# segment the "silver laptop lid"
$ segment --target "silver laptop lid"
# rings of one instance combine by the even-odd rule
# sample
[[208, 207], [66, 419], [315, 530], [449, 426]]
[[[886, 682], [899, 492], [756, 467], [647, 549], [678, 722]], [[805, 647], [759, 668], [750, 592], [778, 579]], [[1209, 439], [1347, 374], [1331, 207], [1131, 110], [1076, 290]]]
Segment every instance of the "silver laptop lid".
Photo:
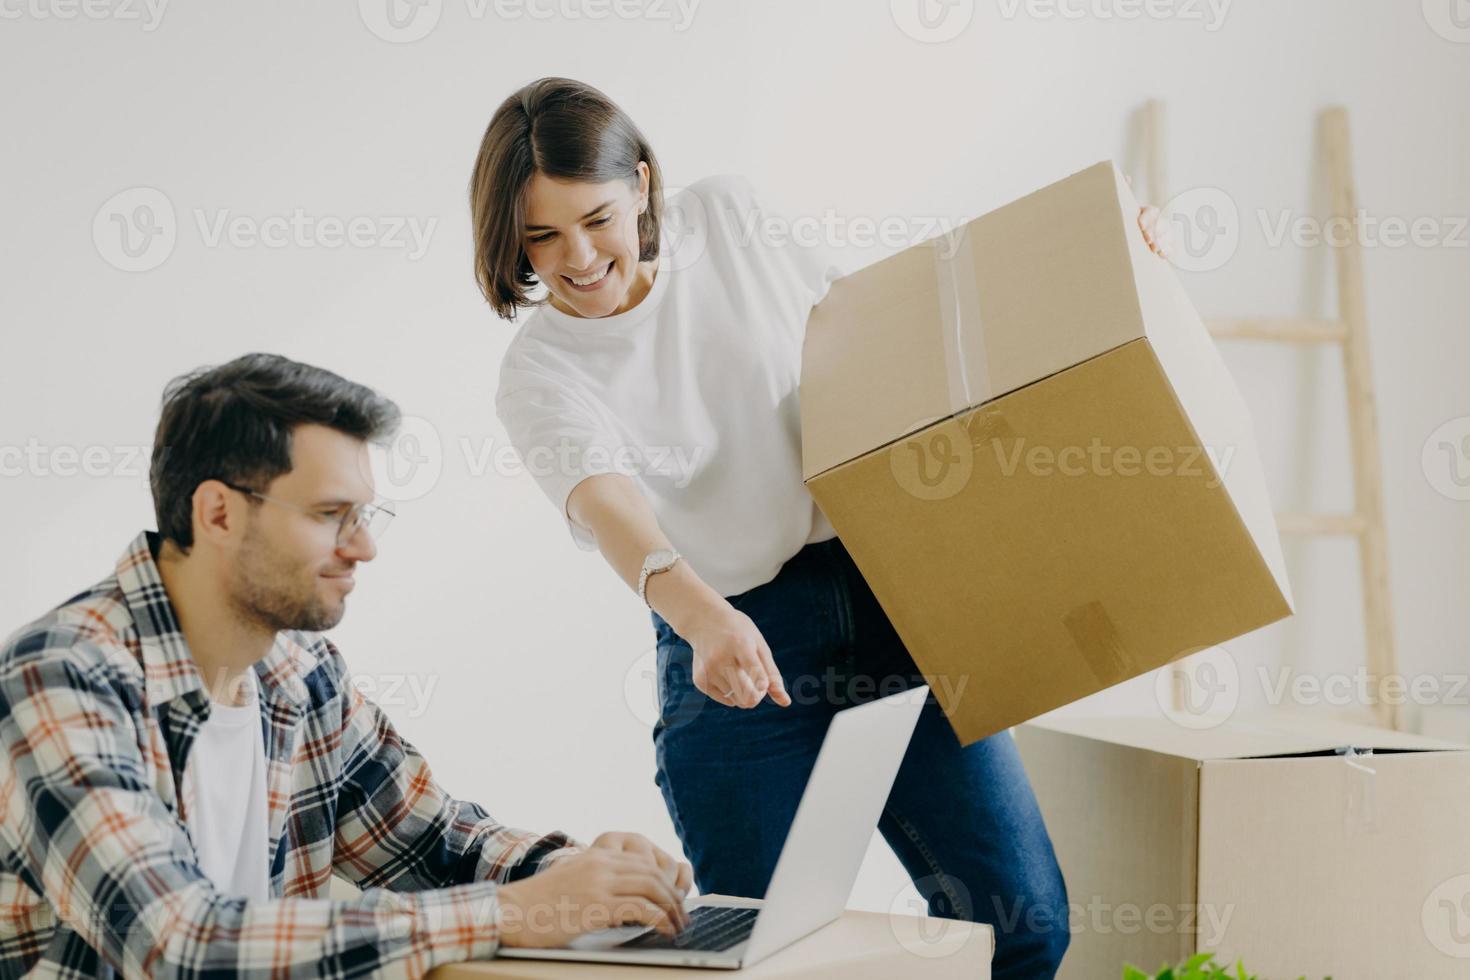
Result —
[[832, 721], [783, 846], [758, 919], [741, 959], [748, 966], [837, 918], [842, 913], [929, 692], [925, 685], [891, 696], [838, 712]]

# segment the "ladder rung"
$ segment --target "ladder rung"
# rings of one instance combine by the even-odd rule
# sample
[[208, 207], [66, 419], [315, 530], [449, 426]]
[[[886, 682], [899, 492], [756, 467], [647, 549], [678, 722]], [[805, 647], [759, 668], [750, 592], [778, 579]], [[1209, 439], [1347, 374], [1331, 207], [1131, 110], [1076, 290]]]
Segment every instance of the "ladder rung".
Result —
[[1210, 333], [1216, 338], [1231, 339], [1262, 340], [1303, 344], [1330, 343], [1342, 343], [1348, 334], [1343, 321], [1332, 319], [1288, 317], [1249, 317], [1245, 318], [1212, 318], [1206, 321]]
[[1363, 533], [1367, 523], [1361, 514], [1284, 514], [1277, 514], [1278, 529], [1284, 534], [1307, 535], [1359, 535]]

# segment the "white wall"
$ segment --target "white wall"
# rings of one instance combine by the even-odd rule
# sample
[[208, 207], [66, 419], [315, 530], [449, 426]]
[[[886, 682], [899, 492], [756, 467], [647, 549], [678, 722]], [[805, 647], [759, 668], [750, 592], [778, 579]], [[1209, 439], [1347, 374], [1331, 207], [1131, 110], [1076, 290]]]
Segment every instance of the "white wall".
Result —
[[[438, 434], [443, 472], [403, 508], [376, 564], [362, 576], [338, 640], [365, 677], [406, 674], [433, 693], [386, 706], [454, 793], [485, 802], [504, 821], [591, 836], [604, 828], [643, 829], [671, 849], [677, 846], [653, 780], [645, 670], [653, 641], [645, 613], [596, 556], [578, 553], [529, 477], [472, 472], [462, 448], [504, 444], [491, 408], [496, 366], [512, 330], [488, 313], [472, 284], [465, 187], [476, 144], [494, 106], [518, 84], [548, 73], [584, 78], [619, 100], [656, 144], [671, 185], [723, 170], [747, 173], [773, 204], [797, 214], [909, 221], [968, 217], [1107, 156], [1139, 169], [1126, 135], [1132, 112], [1150, 96], [1168, 99], [1170, 175], [1174, 188], [1219, 187], [1241, 212], [1240, 249], [1218, 269], [1181, 275], [1204, 313], [1333, 313], [1327, 251], [1270, 245], [1257, 216], [1318, 215], [1312, 136], [1315, 113], [1332, 102], [1350, 107], [1360, 203], [1375, 217], [1434, 218], [1443, 236], [1470, 212], [1470, 45], [1446, 17], [1451, 4], [1326, 0], [1226, 5], [1155, 0], [1162, 16], [1122, 21], [1107, 0], [1051, 4], [958, 0], [943, 8], [954, 39], [925, 44], [896, 26], [912, 3], [699, 2], [687, 24], [673, 1], [627, 3], [648, 16], [594, 20], [573, 3], [428, 0], [410, 31], [438, 23], [420, 40], [383, 40], [383, 3], [174, 3], [160, 11], [96, 0], [91, 18], [66, 0], [0, 0], [1, 143], [0, 446], [8, 478], [0, 481], [0, 623], [7, 630], [104, 575], [132, 534], [151, 523], [143, 461], [113, 447], [148, 446], [162, 386], [174, 374], [252, 349], [281, 351], [379, 387]], [[1368, 248], [1365, 258], [1400, 658], [1404, 671], [1442, 677], [1465, 668], [1470, 622], [1470, 504], [1450, 498], [1450, 455], [1420, 450], [1443, 422], [1470, 432], [1469, 231], [1458, 229], [1458, 246]], [[1345, 507], [1351, 500], [1340, 377], [1333, 354], [1233, 347], [1227, 353], [1262, 430], [1278, 508]], [[1299, 616], [1230, 647], [1245, 676], [1258, 664], [1350, 671], [1362, 658], [1352, 546], [1325, 542], [1290, 549]], [[421, 257], [401, 248], [208, 245], [195, 217], [291, 215], [298, 208], [313, 218], [436, 221]], [[127, 273], [108, 213], [131, 214], [141, 198], [108, 199], [139, 186], [163, 192], [177, 217], [175, 246], [155, 269]], [[908, 894], [896, 861], [875, 847], [855, 901], [883, 909]], [[1141, 679], [1097, 700], [1102, 710], [1154, 710], [1153, 682]], [[67, 476], [56, 447], [96, 447], [105, 476]], [[854, 266], [886, 250], [851, 246]], [[1243, 684], [1242, 703], [1261, 699], [1259, 685]], [[1457, 461], [1470, 474], [1470, 442]]]

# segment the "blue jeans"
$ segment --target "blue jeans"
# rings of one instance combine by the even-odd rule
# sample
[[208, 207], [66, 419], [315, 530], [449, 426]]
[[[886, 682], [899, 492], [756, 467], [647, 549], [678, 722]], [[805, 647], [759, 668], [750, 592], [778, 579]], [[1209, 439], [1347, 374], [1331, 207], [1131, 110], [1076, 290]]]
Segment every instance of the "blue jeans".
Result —
[[[728, 599], [755, 622], [771, 649], [794, 704], [783, 709], [767, 699], [754, 709], [729, 708], [705, 696], [692, 683], [692, 648], [655, 613], [660, 719], [654, 729], [658, 784], [701, 891], [762, 898], [833, 714], [840, 709], [925, 682], [842, 544], [836, 539], [803, 547], [770, 582]], [[963, 748], [931, 693], [877, 826], [936, 916], [989, 923], [995, 931], [994, 980], [1053, 978], [1069, 941], [1066, 888], [1031, 787], [1008, 731]]]

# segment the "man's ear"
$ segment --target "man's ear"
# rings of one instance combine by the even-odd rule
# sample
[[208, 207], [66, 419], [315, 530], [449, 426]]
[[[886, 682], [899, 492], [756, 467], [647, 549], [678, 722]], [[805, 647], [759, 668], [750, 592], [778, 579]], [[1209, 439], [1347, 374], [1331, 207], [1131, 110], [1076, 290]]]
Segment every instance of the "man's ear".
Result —
[[220, 543], [229, 539], [235, 531], [239, 530], [239, 522], [243, 519], [242, 502], [239, 496], [218, 480], [206, 480], [197, 486], [192, 497], [192, 519], [194, 540], [197, 545], [204, 538]]

